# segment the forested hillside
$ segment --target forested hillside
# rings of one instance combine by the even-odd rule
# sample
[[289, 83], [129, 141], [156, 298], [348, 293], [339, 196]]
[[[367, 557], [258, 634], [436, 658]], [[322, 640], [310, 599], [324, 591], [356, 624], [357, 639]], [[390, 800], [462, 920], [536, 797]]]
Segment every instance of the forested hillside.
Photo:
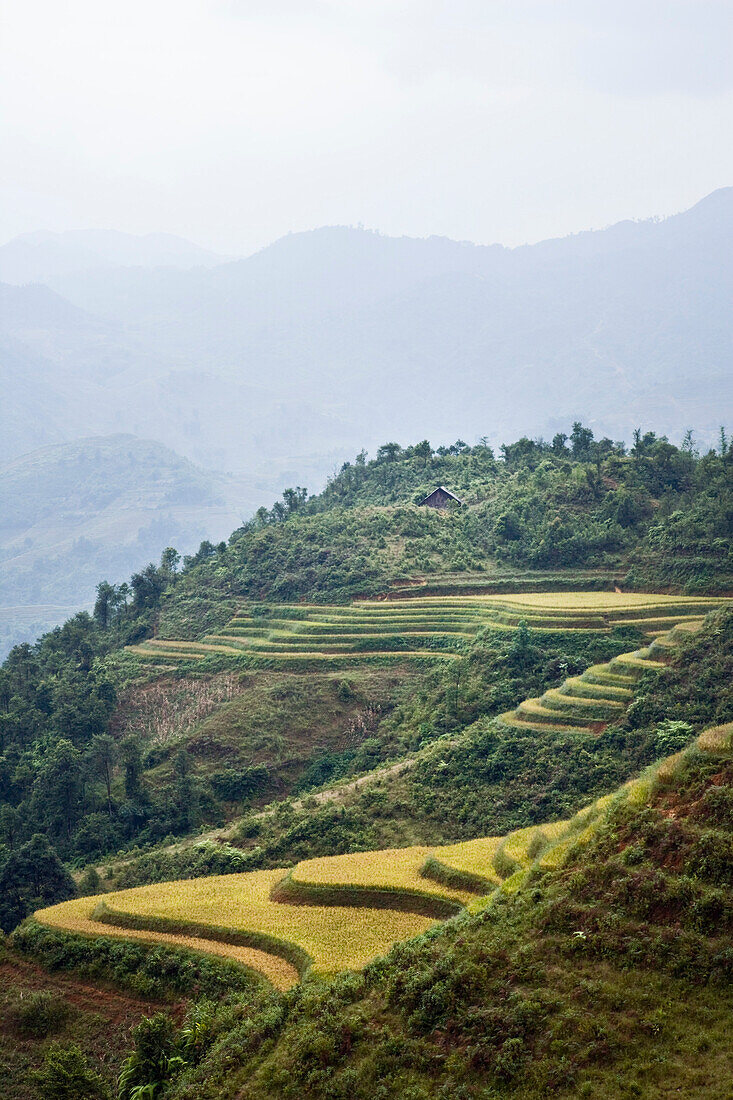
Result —
[[[688, 747], [706, 728], [733, 721], [733, 614], [725, 605], [733, 587], [733, 449], [722, 431], [718, 448], [700, 456], [691, 437], [680, 448], [651, 432], [638, 432], [630, 448], [575, 425], [549, 442], [525, 439], [501, 447], [389, 443], [344, 465], [316, 497], [297, 485], [218, 545], [208, 541], [183, 559], [172, 546], [123, 585], [99, 582], [94, 610], [11, 652], [0, 672], [0, 924], [6, 933], [44, 905], [140, 884], [255, 872], [269, 882], [299, 861], [389, 848], [431, 850], [571, 818], [660, 759]], [[80, 954], [75, 936], [28, 923], [16, 933], [6, 966], [23, 989], [19, 951], [46, 965], [109, 975], [139, 996], [162, 998], [229, 988], [221, 1011], [202, 1001], [179, 1034], [180, 1013], [140, 1030], [128, 1088], [153, 1082], [147, 1051], [183, 1062], [159, 1079], [154, 1096], [276, 1095], [422, 1097], [542, 1096], [542, 1090], [614, 1097], [609, 1074], [620, 1073], [631, 1089], [638, 1076], [624, 1050], [630, 1025], [612, 1000], [630, 992], [624, 968], [634, 957], [646, 974], [627, 1012], [655, 1022], [663, 1004], [692, 996], [718, 1043], [730, 976], [712, 936], [713, 911], [728, 921], [725, 856], [704, 831], [726, 829], [726, 760], [713, 772], [690, 751], [678, 788], [658, 787], [646, 809], [620, 809], [576, 861], [479, 914], [435, 927], [359, 975], [320, 985], [312, 977], [283, 1001], [237, 967], [120, 944]], [[645, 836], [617, 858], [635, 882], [665, 880], [671, 892], [688, 890], [681, 863], [704, 882], [695, 895], [701, 916], [679, 951], [653, 957], [650, 936], [676, 936], [678, 909], [653, 916], [654, 932], [636, 932], [640, 918], [601, 873], [613, 836]], [[27, 1046], [25, 1066], [53, 1075], [74, 1063], [86, 1097], [105, 1095], [112, 1071], [69, 1013]], [[678, 841], [686, 855], [670, 869], [658, 834], [667, 798], [675, 798], [693, 823]], [[568, 985], [571, 963], [602, 1000], [597, 1034], [581, 1032], [582, 1005]], [[634, 1040], [641, 1058], [653, 1036], [693, 1044], [682, 1016], [673, 1012]], [[440, 483], [463, 501], [440, 513], [417, 503]], [[692, 1060], [677, 1080], [694, 1084], [704, 1051], [690, 1045]], [[606, 890], [613, 922], [597, 929], [594, 905]], [[724, 1044], [709, 1077], [717, 1088], [732, 1051]], [[20, 1081], [6, 1038], [0, 1033], [0, 1063]], [[638, 1095], [657, 1097], [654, 1075], [640, 1075]], [[194, 1018], [204, 1030], [195, 1054], [186, 1046]], [[593, 941], [586, 957], [573, 936], [579, 929]], [[688, 989], [693, 956], [706, 964]], [[707, 998], [707, 982], [717, 982], [723, 1000]], [[611, 950], [613, 971], [598, 969]], [[293, 661], [290, 638], [304, 642]], [[447, 972], [460, 976], [460, 997]]]
[[[610, 570], [624, 586], [670, 587], [693, 594], [731, 585], [730, 533], [732, 505], [731, 446], [723, 432], [719, 450], [697, 457], [692, 439], [680, 449], [652, 433], [639, 433], [631, 449], [607, 439], [597, 441], [590, 430], [577, 423], [569, 437], [560, 432], [550, 444], [526, 439], [502, 447], [498, 456], [485, 444], [469, 447], [461, 441], [434, 451], [427, 440], [405, 449], [394, 443], [383, 445], [371, 462], [362, 454], [352, 463], [346, 463], [321, 494], [309, 500], [304, 489], [288, 490], [269, 512], [262, 508], [248, 525], [234, 532], [220, 555], [206, 559], [207, 549], [192, 557], [175, 598], [162, 614], [161, 628], [183, 613], [187, 597], [197, 601], [225, 598], [345, 600], [356, 595], [377, 595], [396, 582], [421, 578], [438, 580], [441, 573], [470, 574], [489, 585], [503, 573], [574, 568]], [[413, 506], [438, 484], [446, 484], [468, 505], [451, 514], [450, 523], [433, 511]]]
[[[471, 448], [461, 443], [435, 451], [425, 442], [406, 449], [387, 443], [371, 462], [363, 455], [345, 466], [316, 498], [296, 488], [217, 546], [207, 542], [182, 562], [174, 550], [133, 576], [129, 585], [100, 584], [93, 615], [81, 614], [34, 645], [14, 649], [2, 670], [4, 798], [21, 820], [19, 835], [28, 836], [40, 825], [65, 856], [101, 853], [143, 836], [148, 840], [187, 830], [187, 797], [190, 775], [175, 776], [170, 747], [155, 747], [143, 716], [147, 672], [121, 649], [148, 636], [195, 638], [224, 623], [242, 600], [339, 602], [358, 596], [446, 587], [480, 591], [528, 585], [661, 588], [693, 594], [733, 589], [730, 538], [733, 528], [733, 452], [725, 439], [720, 451], [697, 457], [691, 445], [680, 449], [650, 433], [640, 435], [629, 451], [576, 425], [569, 438], [559, 435], [550, 445], [524, 439], [504, 447], [498, 457], [484, 444]], [[119, 759], [114, 768], [115, 798], [84, 779], [96, 738], [112, 735]], [[447, 515], [414, 505], [437, 483], [447, 483], [466, 503]], [[226, 782], [204, 782], [195, 819], [217, 821], [224, 810]], [[268, 764], [272, 757], [235, 744], [228, 753], [227, 767]], [[174, 707], [196, 724], [196, 690], [183, 681]], [[493, 706], [515, 702], [532, 687], [524, 671], [521, 681], [496, 693]], [[390, 710], [391, 688], [373, 685], [358, 699]], [[51, 812], [54, 770], [64, 775], [63, 806]], [[587, 642], [575, 660], [593, 661], [608, 644]], [[140, 777], [147, 768], [159, 778], [143, 799]], [[35, 782], [44, 792], [45, 811], [31, 810]], [[485, 699], [485, 691], [464, 679], [464, 691]], [[245, 790], [250, 780], [240, 777], [231, 790]], [[213, 687], [212, 711], [222, 701]], [[175, 750], [188, 753], [185, 739]], [[165, 810], [154, 807], [160, 793]], [[182, 794], [169, 797], [178, 783]]]

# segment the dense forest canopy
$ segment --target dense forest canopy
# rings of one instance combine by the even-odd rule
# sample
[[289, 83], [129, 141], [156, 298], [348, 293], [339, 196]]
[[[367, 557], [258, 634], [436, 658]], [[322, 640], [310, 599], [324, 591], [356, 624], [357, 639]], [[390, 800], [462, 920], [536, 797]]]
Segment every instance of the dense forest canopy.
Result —
[[[407, 448], [385, 443], [370, 462], [363, 453], [340, 469], [320, 495], [309, 498], [303, 488], [288, 489], [271, 510], [260, 509], [250, 522], [233, 533], [227, 546], [216, 550], [206, 543], [187, 563], [187, 578], [179, 595], [213, 589], [253, 598], [343, 600], [359, 594], [377, 594], [394, 578], [445, 571], [479, 571], [494, 567], [545, 569], [603, 565], [620, 570], [628, 585], [674, 586], [689, 593], [713, 590], [731, 573], [730, 537], [733, 532], [733, 450], [723, 431], [719, 450], [698, 456], [690, 434], [680, 448], [650, 432], [637, 432], [631, 449], [607, 439], [596, 441], [591, 431], [576, 422], [569, 437], [558, 433], [551, 443], [526, 438], [502, 447], [498, 458], [484, 442], [471, 447], [460, 441], [435, 451], [426, 440]], [[448, 524], [432, 511], [413, 506], [438, 484], [445, 484], [468, 505], [452, 514]]]

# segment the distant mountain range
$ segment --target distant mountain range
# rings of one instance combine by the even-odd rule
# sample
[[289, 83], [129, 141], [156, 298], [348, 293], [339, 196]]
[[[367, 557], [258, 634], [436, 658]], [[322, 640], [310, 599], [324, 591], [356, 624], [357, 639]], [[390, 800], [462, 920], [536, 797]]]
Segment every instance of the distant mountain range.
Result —
[[[178, 266], [122, 265], [91, 268], [59, 263], [46, 286], [17, 286], [4, 292], [0, 330], [10, 374], [2, 442], [5, 456], [80, 433], [121, 429], [159, 440], [203, 465], [235, 470], [299, 468], [308, 457], [322, 478], [337, 457], [394, 437], [402, 442], [427, 435], [435, 442], [486, 435], [495, 442], [524, 430], [547, 434], [577, 417], [618, 438], [640, 424], [679, 435], [689, 426], [711, 435], [733, 405], [731, 354], [733, 347], [733, 187], [713, 193], [687, 212], [662, 221], [624, 222], [606, 229], [514, 249], [478, 246], [441, 239], [391, 238], [357, 229], [334, 227], [290, 235], [246, 259], [206, 267], [194, 247], [154, 248], [149, 237], [114, 254], [188, 257]], [[56, 251], [80, 249], [80, 235], [53, 239]], [[38, 416], [27, 415], [38, 389]]]
[[[79, 486], [96, 483], [94, 448], [105, 454], [105, 475], [114, 467], [115, 448], [141, 449], [122, 477], [148, 516], [160, 513], [142, 473], [151, 439], [162, 448], [152, 467], [161, 475], [185, 460], [235, 477], [197, 472], [206, 486], [183, 526], [192, 535], [221, 529], [213, 519], [221, 499], [240, 518], [298, 480], [315, 490], [344, 459], [392, 438], [403, 443], [427, 437], [436, 444], [487, 437], [494, 445], [524, 433], [549, 436], [581, 418], [599, 434], [628, 439], [636, 426], [680, 437], [690, 427], [704, 446], [733, 415], [733, 187], [714, 192], [687, 212], [660, 221], [624, 222], [606, 229], [513, 249], [433, 239], [390, 238], [356, 228], [332, 227], [289, 235], [246, 259], [227, 260], [179, 238], [97, 232], [25, 235], [0, 248], [0, 353], [3, 398], [0, 413], [0, 492], [21, 498], [40, 476], [53, 486], [52, 467], [69, 468], [64, 447], [81, 447], [88, 460], [78, 467]], [[11, 574], [0, 603], [65, 603], [88, 599], [93, 577], [117, 574], [174, 538], [177, 520], [138, 547], [139, 530], [155, 528], [115, 496], [101, 508], [84, 494], [71, 525], [61, 499], [50, 492], [37, 519], [2, 535], [3, 569]], [[114, 513], [121, 517], [112, 541], [135, 550], [118, 560], [109, 541], [99, 540], [83, 582], [71, 572], [42, 583], [43, 563], [62, 527], [61, 548]], [[110, 444], [91, 438], [137, 436], [138, 441]], [[14, 462], [28, 454], [26, 481]]]
[[213, 266], [229, 258], [209, 251], [184, 239], [168, 234], [152, 234], [137, 236], [114, 231], [90, 229], [57, 233], [42, 231], [20, 235], [0, 247], [0, 281], [18, 284], [42, 282], [74, 273], [118, 266], [150, 267], [165, 266], [184, 269], [199, 266]]

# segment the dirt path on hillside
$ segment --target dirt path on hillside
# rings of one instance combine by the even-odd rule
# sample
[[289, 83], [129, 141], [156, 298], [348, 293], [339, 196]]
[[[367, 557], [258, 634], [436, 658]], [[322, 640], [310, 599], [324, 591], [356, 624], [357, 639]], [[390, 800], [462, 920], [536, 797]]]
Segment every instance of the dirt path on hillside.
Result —
[[416, 762], [413, 757], [396, 763], [388, 767], [367, 774], [345, 784], [309, 795], [304, 796], [293, 803], [295, 809], [302, 809], [305, 801], [313, 799], [320, 805], [337, 799], [342, 794], [360, 789], [364, 786], [375, 783], [385, 777], [399, 774], [413, 766]]

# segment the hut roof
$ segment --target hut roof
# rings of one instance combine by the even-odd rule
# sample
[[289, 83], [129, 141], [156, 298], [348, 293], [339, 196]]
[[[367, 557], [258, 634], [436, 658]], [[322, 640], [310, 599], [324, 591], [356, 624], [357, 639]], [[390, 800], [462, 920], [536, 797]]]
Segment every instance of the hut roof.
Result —
[[442, 493], [459, 504], [463, 504], [463, 502], [457, 495], [453, 493], [443, 485], [439, 485], [427, 495], [424, 499], [419, 502], [419, 505], [423, 505], [432, 499], [435, 494]]

